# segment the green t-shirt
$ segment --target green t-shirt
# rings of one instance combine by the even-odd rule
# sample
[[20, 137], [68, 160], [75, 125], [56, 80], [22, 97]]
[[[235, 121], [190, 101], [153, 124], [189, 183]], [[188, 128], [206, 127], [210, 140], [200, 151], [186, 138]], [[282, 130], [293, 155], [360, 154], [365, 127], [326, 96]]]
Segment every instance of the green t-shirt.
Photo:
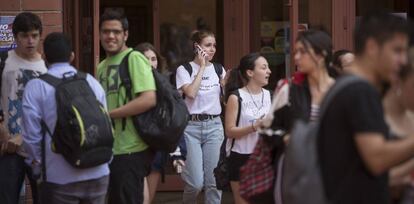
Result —
[[[123, 105], [126, 97], [126, 92], [124, 87], [120, 86], [121, 82], [119, 75], [119, 65], [126, 54], [132, 50], [132, 47], [114, 56], [105, 58], [98, 66], [97, 73], [98, 78], [106, 93], [108, 110], [110, 111]], [[115, 155], [125, 154], [144, 151], [148, 147], [139, 136], [132, 122], [131, 117], [127, 117], [125, 130], [122, 130], [122, 119], [115, 119], [114, 145], [113, 150]], [[146, 91], [155, 90], [156, 88], [151, 66], [146, 58], [140, 53], [134, 50], [129, 57], [129, 71], [132, 82], [132, 90], [135, 94]]]

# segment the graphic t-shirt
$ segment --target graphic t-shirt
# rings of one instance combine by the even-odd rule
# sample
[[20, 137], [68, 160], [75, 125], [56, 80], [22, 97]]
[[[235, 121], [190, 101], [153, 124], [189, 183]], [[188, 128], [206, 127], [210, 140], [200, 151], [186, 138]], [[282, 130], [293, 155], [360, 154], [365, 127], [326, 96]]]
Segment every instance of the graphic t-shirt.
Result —
[[[98, 79], [106, 93], [107, 101], [107, 106], [109, 111], [124, 105], [124, 101], [126, 97], [126, 91], [124, 87], [120, 86], [121, 82], [119, 75], [119, 65], [126, 54], [132, 50], [132, 47], [126, 50], [121, 52], [114, 56], [108, 57], [98, 65], [97, 76]], [[141, 92], [155, 90], [156, 88], [151, 66], [145, 56], [138, 52], [134, 51], [129, 56], [129, 71], [131, 78], [133, 96]], [[125, 130], [122, 126], [122, 118], [115, 119], [114, 147], [113, 148], [115, 155], [125, 154], [144, 151], [147, 147], [147, 146], [139, 136], [132, 122], [131, 117], [128, 117], [126, 121]]]
[[[219, 79], [215, 70], [214, 66], [211, 62], [210, 65], [206, 66], [203, 74], [202, 79], [198, 93], [194, 99], [190, 99], [189, 97], [185, 97], [185, 102], [190, 113], [191, 114], [204, 114], [217, 115], [221, 113], [220, 96], [220, 91], [221, 89]], [[177, 67], [176, 78], [177, 89], [180, 89], [183, 85], [190, 84], [194, 81], [198, 72], [199, 72], [200, 66], [193, 62], [189, 62], [192, 68], [192, 72], [191, 77], [188, 72], [183, 66]], [[225, 74], [224, 67], [223, 70], [221, 78], [224, 78]]]
[[13, 50], [8, 52], [8, 57], [6, 61], [2, 76], [1, 93], [1, 107], [3, 111], [4, 115], [4, 123], [7, 127], [9, 132], [12, 137], [21, 134], [22, 130], [22, 98], [24, 89], [28, 81], [34, 78], [38, 77], [42, 74], [47, 72], [47, 69], [43, 60], [33, 61], [35, 62], [28, 61], [20, 57]]

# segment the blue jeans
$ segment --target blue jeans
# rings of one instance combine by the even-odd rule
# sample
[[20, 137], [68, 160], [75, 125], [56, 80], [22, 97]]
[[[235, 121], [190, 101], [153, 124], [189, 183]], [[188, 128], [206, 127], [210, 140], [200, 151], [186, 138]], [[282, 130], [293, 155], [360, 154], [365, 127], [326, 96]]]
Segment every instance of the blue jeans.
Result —
[[184, 136], [187, 148], [187, 158], [183, 169], [182, 178], [184, 180], [185, 184], [183, 196], [183, 204], [193, 204], [197, 203], [197, 197], [204, 187], [205, 192], [205, 204], [217, 204], [221, 203], [221, 191], [216, 188], [215, 178], [212, 170], [217, 166], [220, 152], [220, 147], [224, 138], [223, 126], [220, 117], [217, 117], [210, 120], [202, 121], [190, 121], [184, 132]]

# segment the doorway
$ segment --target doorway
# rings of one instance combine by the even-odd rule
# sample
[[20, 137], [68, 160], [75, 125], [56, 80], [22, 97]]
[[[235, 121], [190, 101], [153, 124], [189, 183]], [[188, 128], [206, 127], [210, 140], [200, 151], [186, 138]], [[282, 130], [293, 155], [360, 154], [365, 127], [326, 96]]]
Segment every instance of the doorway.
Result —
[[[118, 10], [123, 13], [127, 17], [129, 24], [129, 34], [128, 39], [126, 43], [128, 47], [134, 47], [138, 44], [144, 42], [148, 42], [154, 44], [153, 23], [153, 0], [136, 1], [126, 0], [119, 0], [115, 1], [111, 0], [100, 0], [100, 15], [108, 9], [114, 9]], [[105, 58], [105, 54], [104, 50], [100, 47], [100, 56], [101, 60]]]

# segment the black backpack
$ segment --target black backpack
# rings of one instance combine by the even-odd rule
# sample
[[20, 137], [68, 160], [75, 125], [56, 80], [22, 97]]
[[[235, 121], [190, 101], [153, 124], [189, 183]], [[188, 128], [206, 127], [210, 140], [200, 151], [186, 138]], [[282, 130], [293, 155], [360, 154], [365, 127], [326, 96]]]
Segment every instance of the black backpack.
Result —
[[[180, 139], [182, 136], [189, 120], [189, 112], [181, 96], [178, 92], [170, 83], [167, 77], [166, 77], [154, 69], [152, 71], [156, 86], [156, 91], [157, 103], [155, 107], [143, 113], [132, 117], [133, 123], [139, 135], [147, 145], [154, 150], [158, 151], [171, 152], [175, 151]], [[121, 80], [121, 85], [125, 87], [126, 91], [125, 103], [129, 100], [133, 99], [132, 94], [132, 86], [128, 64], [128, 59], [131, 52], [129, 52], [123, 59], [119, 67], [119, 73]], [[126, 118], [123, 118], [122, 123], [123, 129], [125, 128]]]
[[97, 99], [86, 79], [86, 74], [78, 71], [75, 75], [66, 75], [61, 79], [48, 74], [41, 75], [39, 78], [54, 87], [56, 91], [55, 95], [57, 107], [57, 121], [54, 133], [52, 135], [50, 130], [42, 120], [42, 124], [43, 134], [46, 130], [52, 137], [52, 148], [56, 153], [60, 153], [71, 165], [77, 168], [87, 168], [92, 167], [109, 162], [112, 157], [113, 137], [113, 131], [110, 118], [104, 107]]

